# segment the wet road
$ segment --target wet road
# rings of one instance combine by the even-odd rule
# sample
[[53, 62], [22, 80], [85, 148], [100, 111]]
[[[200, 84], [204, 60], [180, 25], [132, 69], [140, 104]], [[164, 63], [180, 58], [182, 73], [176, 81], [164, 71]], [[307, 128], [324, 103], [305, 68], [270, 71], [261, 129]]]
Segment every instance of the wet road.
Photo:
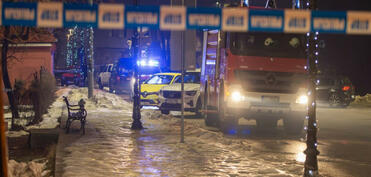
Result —
[[[359, 108], [348, 108], [344, 109], [332, 108], [318, 108], [317, 112], [317, 116], [319, 127], [318, 138], [320, 155], [318, 156], [320, 172], [327, 176], [370, 176], [371, 172], [371, 109]], [[300, 137], [290, 137], [285, 134], [281, 126], [275, 130], [257, 131], [248, 136], [241, 135], [228, 138], [240, 138], [252, 142], [253, 151], [268, 154], [282, 155], [288, 159], [294, 159], [299, 162], [304, 162], [305, 156], [302, 152], [306, 147], [304, 140], [305, 133]], [[207, 129], [213, 129], [203, 125], [203, 121], [200, 119], [187, 120], [197, 122]], [[244, 126], [240, 125], [240, 128]]]

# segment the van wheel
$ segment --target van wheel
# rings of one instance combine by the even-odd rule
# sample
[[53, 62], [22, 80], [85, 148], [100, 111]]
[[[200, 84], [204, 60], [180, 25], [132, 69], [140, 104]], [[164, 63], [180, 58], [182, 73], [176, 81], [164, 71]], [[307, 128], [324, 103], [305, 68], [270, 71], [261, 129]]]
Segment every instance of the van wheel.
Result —
[[339, 107], [341, 104], [341, 99], [339, 95], [335, 93], [332, 93], [329, 97], [329, 103], [331, 107]]

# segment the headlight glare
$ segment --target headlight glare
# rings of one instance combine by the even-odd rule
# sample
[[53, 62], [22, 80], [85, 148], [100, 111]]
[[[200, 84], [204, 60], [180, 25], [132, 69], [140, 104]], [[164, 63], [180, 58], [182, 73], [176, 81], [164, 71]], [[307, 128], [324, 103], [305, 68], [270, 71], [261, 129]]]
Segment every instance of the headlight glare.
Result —
[[308, 102], [308, 96], [304, 95], [302, 95], [298, 97], [296, 101], [296, 103], [303, 104], [307, 104]]
[[231, 95], [232, 101], [237, 102], [238, 102], [242, 101], [244, 97], [243, 96], [239, 91], [233, 91]]

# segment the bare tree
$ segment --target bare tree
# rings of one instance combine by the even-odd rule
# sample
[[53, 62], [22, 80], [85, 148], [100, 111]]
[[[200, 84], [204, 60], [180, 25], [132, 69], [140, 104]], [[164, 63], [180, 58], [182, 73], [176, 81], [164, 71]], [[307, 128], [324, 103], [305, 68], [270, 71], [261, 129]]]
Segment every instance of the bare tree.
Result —
[[19, 117], [18, 106], [17, 100], [15, 99], [14, 94], [10, 80], [8, 70], [8, 60], [14, 57], [9, 57], [9, 45], [22, 41], [28, 40], [30, 28], [28, 27], [13, 27], [5, 26], [7, 27], [3, 27], [3, 33], [2, 42], [1, 55], [2, 73], [4, 86], [7, 94], [10, 107], [12, 114], [11, 130], [12, 129], [14, 129], [14, 119]]

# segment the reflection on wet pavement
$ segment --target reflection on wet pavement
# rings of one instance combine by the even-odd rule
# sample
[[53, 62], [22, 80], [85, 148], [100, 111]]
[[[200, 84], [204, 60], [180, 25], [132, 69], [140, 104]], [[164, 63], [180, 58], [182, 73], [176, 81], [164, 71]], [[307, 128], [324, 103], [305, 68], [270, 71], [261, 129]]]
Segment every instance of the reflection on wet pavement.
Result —
[[260, 154], [264, 151], [252, 149], [252, 144], [246, 139], [224, 137], [221, 133], [206, 130], [192, 123], [186, 124], [186, 143], [183, 144], [179, 143], [179, 123], [177, 119], [150, 118], [149, 113], [143, 116], [145, 129], [141, 131], [130, 131], [131, 116], [131, 112], [117, 111], [113, 111], [107, 112], [97, 111], [89, 113], [87, 129], [87, 134], [66, 148], [69, 153], [64, 159], [64, 172], [63, 176], [87, 176], [91, 177], [100, 176], [300, 176], [302, 173], [302, 163], [296, 162], [294, 157], [296, 153], [290, 153], [292, 159], [288, 159], [286, 154], [278, 154], [267, 152]]

